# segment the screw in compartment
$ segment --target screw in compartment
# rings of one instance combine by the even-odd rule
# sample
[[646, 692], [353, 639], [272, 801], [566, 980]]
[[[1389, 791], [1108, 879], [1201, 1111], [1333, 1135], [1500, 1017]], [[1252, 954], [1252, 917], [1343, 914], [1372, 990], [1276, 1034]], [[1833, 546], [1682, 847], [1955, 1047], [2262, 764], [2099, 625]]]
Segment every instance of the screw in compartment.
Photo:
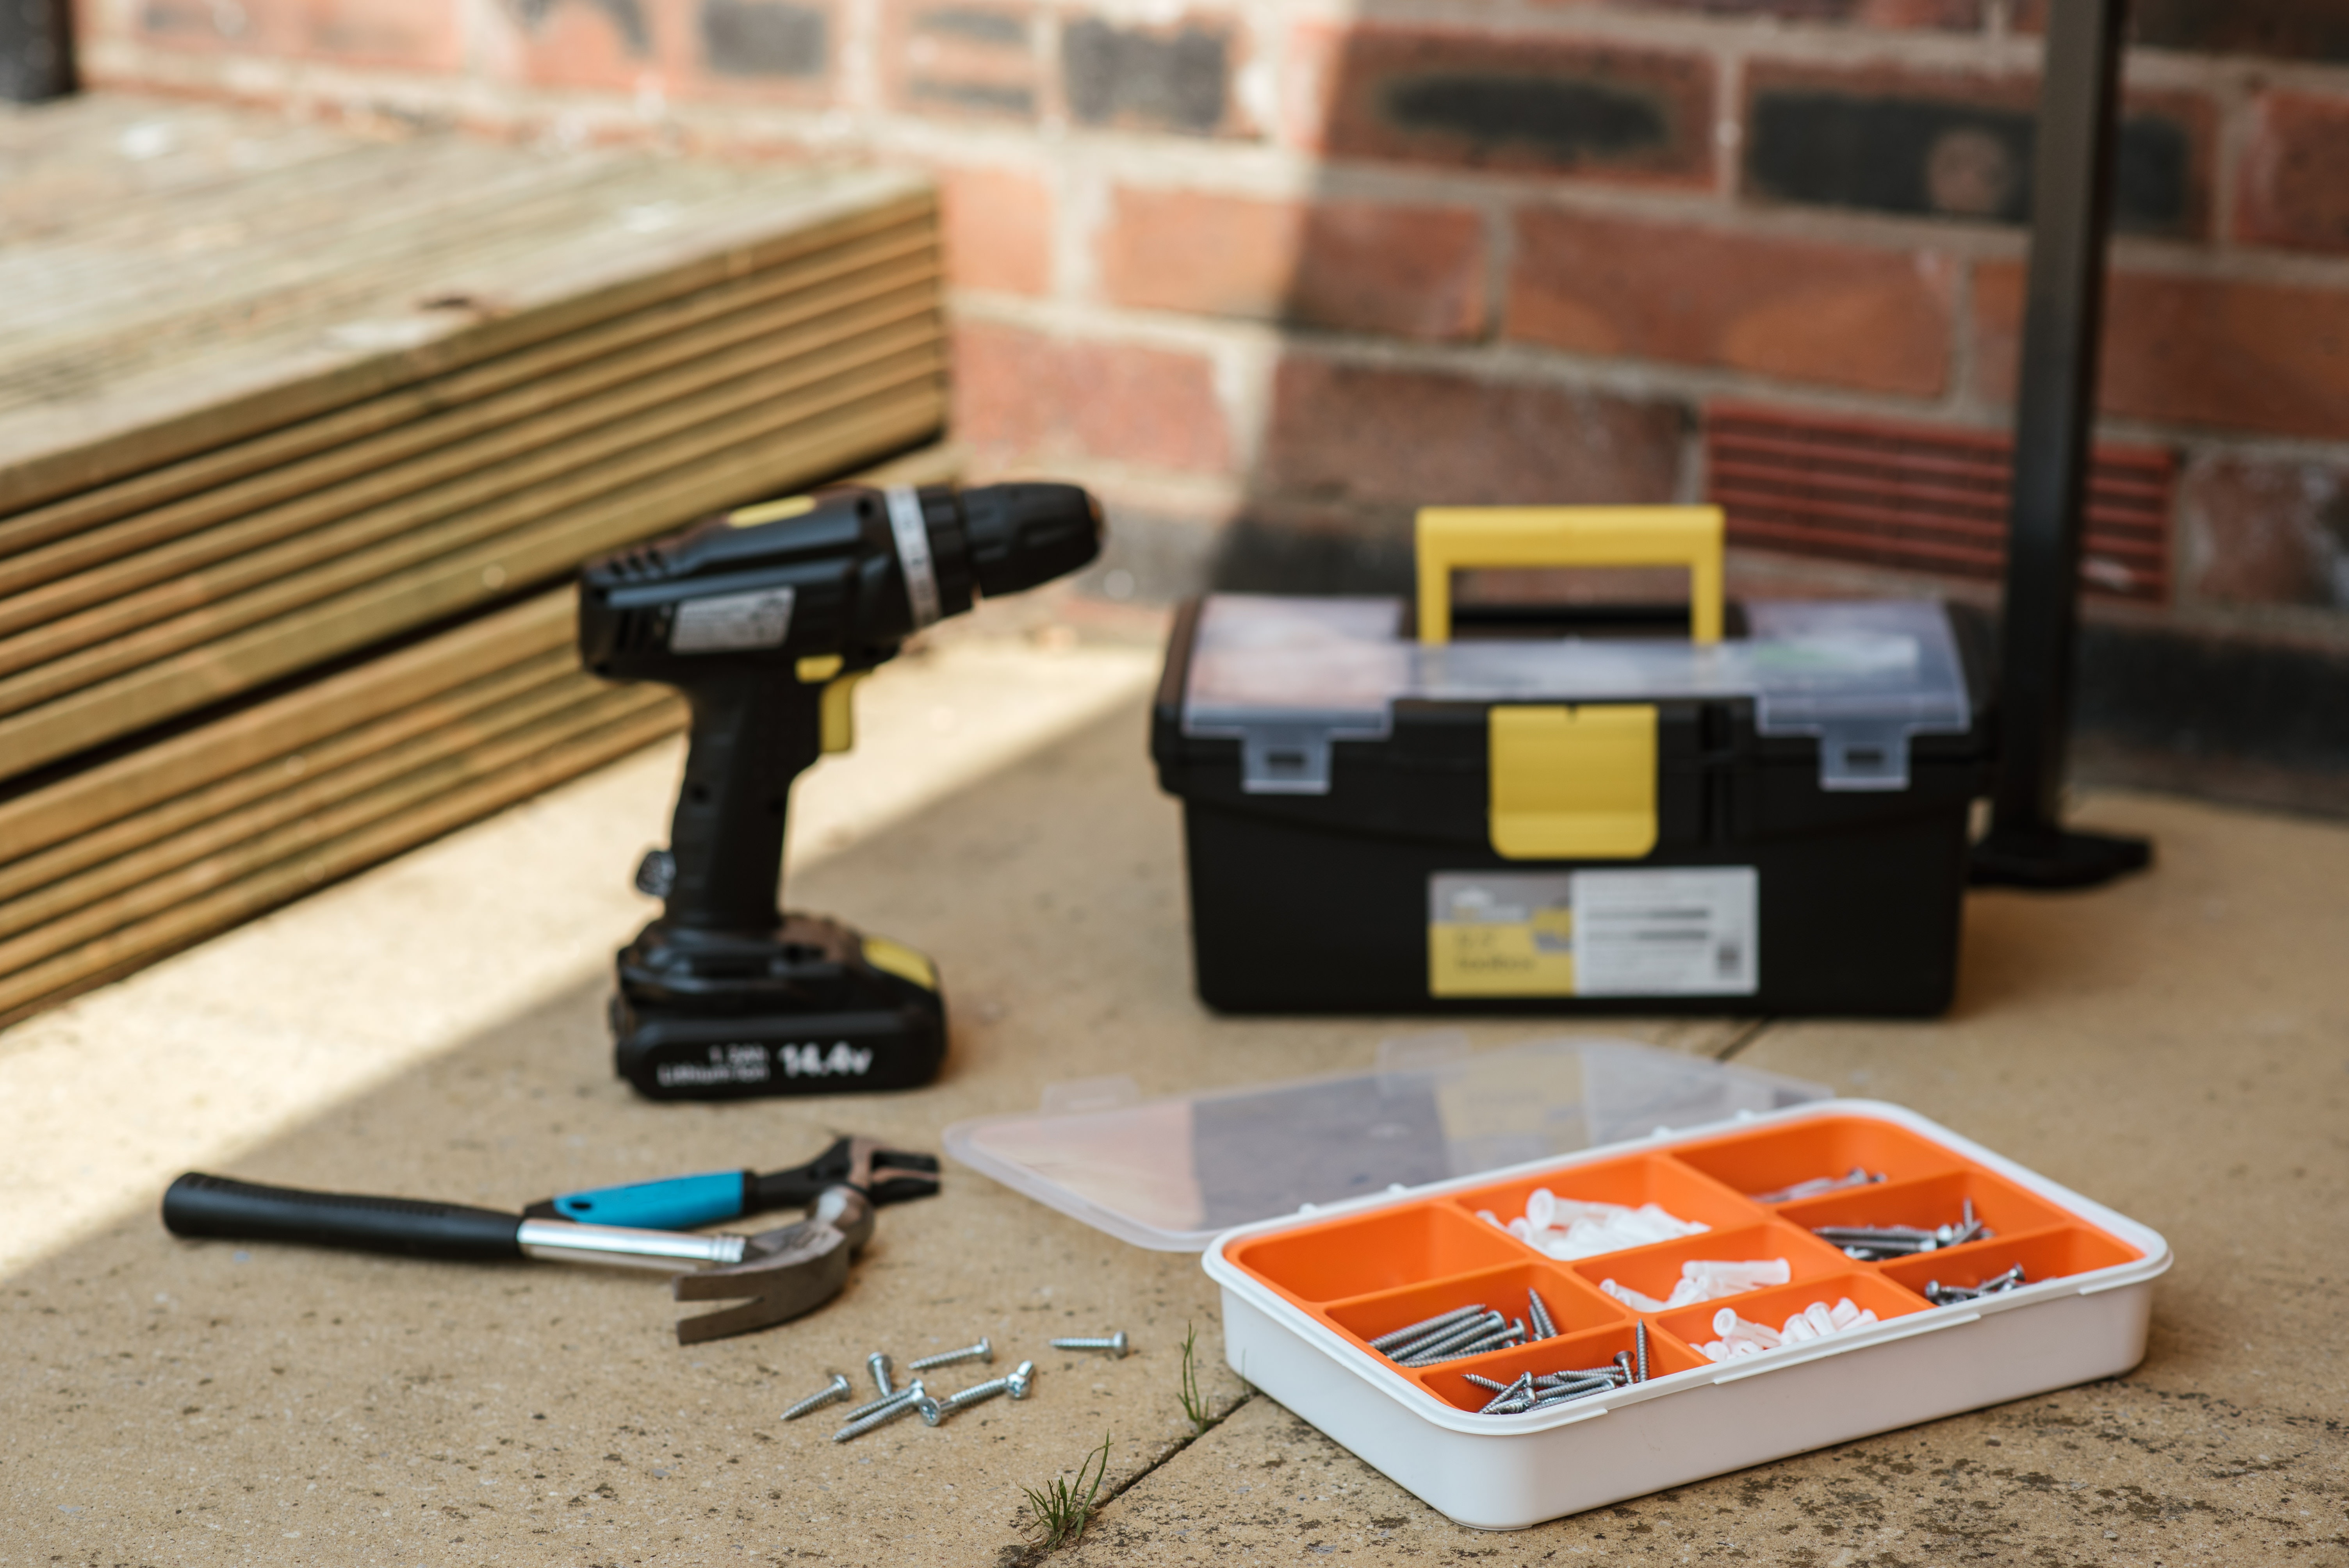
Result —
[[1484, 1304], [1473, 1304], [1389, 1332], [1369, 1341], [1370, 1348], [1392, 1355], [1401, 1346], [1472, 1317], [1481, 1315], [1485, 1310]]

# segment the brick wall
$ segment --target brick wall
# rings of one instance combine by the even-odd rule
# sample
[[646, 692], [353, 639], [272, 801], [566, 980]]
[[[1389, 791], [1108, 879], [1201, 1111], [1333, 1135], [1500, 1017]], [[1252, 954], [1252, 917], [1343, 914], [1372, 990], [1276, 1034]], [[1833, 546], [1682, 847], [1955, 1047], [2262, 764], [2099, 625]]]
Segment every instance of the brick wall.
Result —
[[[958, 328], [958, 428], [994, 470], [1050, 469], [1091, 480], [1111, 496], [1120, 522], [1111, 591], [1164, 594], [1201, 582], [1397, 581], [1408, 510], [1421, 500], [1661, 500], [1705, 494], [1703, 424], [1716, 401], [1999, 430], [2011, 417], [2042, 0], [83, 0], [83, 56], [90, 80], [455, 121], [528, 137], [645, 140], [751, 155], [876, 157], [934, 168], [947, 191]], [[2349, 658], [2349, 0], [2139, 0], [2128, 70], [2104, 395], [2107, 435], [2177, 455], [2167, 602], [2097, 608], [2105, 625]], [[1800, 562], [1753, 558], [1749, 574], [1806, 582]]]

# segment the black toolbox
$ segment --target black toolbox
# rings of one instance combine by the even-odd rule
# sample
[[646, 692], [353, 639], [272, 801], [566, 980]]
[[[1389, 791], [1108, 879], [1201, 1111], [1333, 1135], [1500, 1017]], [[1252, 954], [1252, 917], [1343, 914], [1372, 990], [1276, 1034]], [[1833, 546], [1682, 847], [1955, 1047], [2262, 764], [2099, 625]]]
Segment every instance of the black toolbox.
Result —
[[[1986, 681], [1940, 604], [1926, 601], [1750, 602], [1723, 614], [1719, 513], [1712, 508], [1459, 509], [1420, 514], [1420, 601], [1210, 594], [1182, 608], [1154, 707], [1152, 747], [1163, 788], [1184, 800], [1196, 987], [1207, 1005], [1233, 1012], [1605, 1011], [1930, 1015], [1946, 1008], [1954, 986], [1971, 802], [1988, 786]], [[1511, 636], [1450, 641], [1455, 569], [1684, 563], [1692, 584], [1688, 637]]]

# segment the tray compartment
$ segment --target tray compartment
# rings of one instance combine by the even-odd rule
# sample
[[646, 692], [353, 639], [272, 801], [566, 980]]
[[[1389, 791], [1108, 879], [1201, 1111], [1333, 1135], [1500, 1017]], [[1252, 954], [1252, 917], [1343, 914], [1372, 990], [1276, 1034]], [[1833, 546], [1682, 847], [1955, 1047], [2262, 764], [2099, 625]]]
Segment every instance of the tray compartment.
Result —
[[1332, 1220], [1253, 1242], [1232, 1252], [1233, 1260], [1301, 1303], [1322, 1304], [1521, 1262], [1526, 1253], [1515, 1239], [1446, 1204], [1423, 1202], [1354, 1218]]
[[1924, 1298], [1883, 1278], [1879, 1273], [1854, 1264], [1849, 1273], [1801, 1281], [1674, 1310], [1650, 1319], [1651, 1325], [1687, 1343], [1704, 1360], [1698, 1347], [1718, 1336], [1712, 1328], [1714, 1315], [1723, 1307], [1733, 1308], [1744, 1320], [1777, 1331], [1787, 1317], [1818, 1301], [1832, 1307], [1839, 1298], [1849, 1297], [1857, 1306], [1873, 1311], [1884, 1321], [1930, 1309]]
[[[1506, 1384], [1528, 1370], [1537, 1374], [1599, 1367], [1610, 1361], [1617, 1351], [1635, 1352], [1637, 1334], [1629, 1316], [1620, 1324], [1488, 1354], [1465, 1361], [1420, 1369], [1410, 1375], [1437, 1397], [1459, 1408], [1475, 1412], [1494, 1398], [1494, 1392], [1466, 1379], [1464, 1372]], [[1674, 1336], [1658, 1331], [1651, 1321], [1649, 1334], [1651, 1379], [1710, 1365], [1701, 1354]]]
[[[1595, 1288], [1606, 1278], [1652, 1298], [1665, 1299], [1681, 1277], [1682, 1265], [1691, 1260], [1747, 1261], [1785, 1257], [1790, 1266], [1792, 1284], [1851, 1272], [1855, 1261], [1800, 1228], [1776, 1222], [1727, 1230], [1723, 1230], [1626, 1252], [1601, 1255], [1565, 1265]], [[1728, 1304], [1755, 1294], [1747, 1292], [1720, 1300]]]
[[1885, 1175], [1889, 1182], [1951, 1173], [1969, 1168], [1962, 1158], [1905, 1129], [1871, 1118], [1851, 1116], [1813, 1119], [1790, 1126], [1713, 1139], [1672, 1150], [1673, 1156], [1752, 1201], [1813, 1178], [1843, 1176], [1856, 1167]]
[[[1557, 1198], [1618, 1204], [1631, 1208], [1653, 1202], [1678, 1220], [1705, 1223], [1714, 1232], [1750, 1225], [1763, 1219], [1766, 1212], [1746, 1202], [1715, 1182], [1667, 1156], [1644, 1155], [1574, 1166], [1456, 1193], [1451, 1202], [1471, 1218], [1480, 1210], [1489, 1211], [1504, 1222], [1522, 1215], [1530, 1192], [1547, 1187]], [[1495, 1232], [1519, 1246], [1506, 1232]]]
[[[1971, 1199], [1977, 1214], [1993, 1233], [1992, 1241], [2061, 1226], [2070, 1216], [2004, 1179], [1974, 1169], [1940, 1176], [1878, 1184], [1784, 1205], [1776, 1211], [1784, 1221], [1807, 1230], [1825, 1225], [1904, 1225], [1930, 1228], [1959, 1221], [1964, 1200]], [[1988, 1243], [1978, 1242], [1966, 1244], [1970, 1248]]]
[[2026, 1284], [2085, 1274], [2134, 1261], [2143, 1254], [2091, 1227], [2075, 1224], [1983, 1243], [1875, 1265], [1887, 1278], [1921, 1295], [1928, 1281], [1971, 1287], [2003, 1274], [2018, 1262], [2024, 1267]]
[[[1561, 1264], [1515, 1262], [1506, 1266], [1444, 1279], [1330, 1305], [1319, 1315], [1345, 1333], [1366, 1344], [1371, 1338], [1478, 1301], [1512, 1320], [1527, 1317], [1527, 1288], [1538, 1289], [1561, 1336], [1630, 1322], [1630, 1310], [1571, 1275]], [[1376, 1351], [1368, 1351], [1383, 1362], [1387, 1358]]]

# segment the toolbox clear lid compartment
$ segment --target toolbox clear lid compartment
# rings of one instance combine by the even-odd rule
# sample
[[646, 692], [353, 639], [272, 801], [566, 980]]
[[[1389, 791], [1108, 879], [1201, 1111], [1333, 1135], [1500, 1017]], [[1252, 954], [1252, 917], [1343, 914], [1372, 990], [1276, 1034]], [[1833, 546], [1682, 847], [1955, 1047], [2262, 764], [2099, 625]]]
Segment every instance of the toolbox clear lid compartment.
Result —
[[1118, 1238], [1156, 1251], [1202, 1251], [1226, 1229], [1400, 1187], [1410, 1187], [1828, 1098], [1825, 1086], [1615, 1039], [1552, 1039], [1472, 1054], [1455, 1030], [1385, 1042], [1377, 1070], [1141, 1100], [1129, 1078], [1055, 1086], [1040, 1112], [962, 1120], [945, 1130], [946, 1150], [961, 1162]]
[[1392, 703], [1402, 698], [1464, 702], [1635, 702], [1713, 698], [1751, 698], [1760, 734], [1818, 738], [1821, 788], [1834, 791], [1907, 789], [1909, 738], [1916, 734], [1968, 732], [1972, 718], [1963, 666], [1945, 610], [1930, 601], [1751, 601], [1745, 606], [1749, 636], [1709, 645], [1679, 640], [1511, 639], [1423, 645], [1403, 637], [1402, 600], [1216, 594], [1204, 601], [1194, 636], [1182, 722], [1185, 735], [1241, 739], [1244, 787], [1251, 793], [1326, 793], [1332, 740], [1386, 737]]

